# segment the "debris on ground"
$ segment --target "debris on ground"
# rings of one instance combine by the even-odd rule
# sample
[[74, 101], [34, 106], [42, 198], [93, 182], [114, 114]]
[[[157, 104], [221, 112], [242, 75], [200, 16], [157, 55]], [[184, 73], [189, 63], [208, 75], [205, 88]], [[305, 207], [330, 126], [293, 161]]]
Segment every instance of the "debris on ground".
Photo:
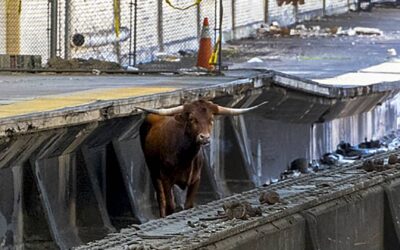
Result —
[[365, 160], [362, 165], [361, 168], [367, 172], [377, 171], [378, 172], [382, 171], [388, 168], [389, 167], [383, 164], [383, 161], [379, 161]]
[[263, 60], [257, 57], [255, 57], [250, 59], [246, 62], [251, 63], [262, 63], [263, 61]]
[[66, 60], [68, 59], [63, 59], [59, 57], [54, 57], [56, 58], [50, 58], [47, 64], [47, 68], [51, 69], [62, 70], [96, 70], [100, 71], [109, 70], [120, 70], [122, 69], [121, 65], [115, 62], [111, 62], [99, 60], [91, 58], [86, 60], [86, 59], [77, 58]]
[[190, 227], [194, 228], [198, 227], [207, 228], [208, 226], [208, 225], [199, 221], [189, 221], [191, 220], [187, 221], [187, 225]]
[[228, 219], [240, 219], [245, 220], [251, 217], [261, 216], [262, 212], [260, 207], [252, 207], [250, 203], [246, 201], [242, 202], [238, 201], [228, 201], [223, 204], [223, 208]]
[[179, 54], [172, 54], [164, 52], [157, 52], [156, 54], [155, 52], [156, 61], [171, 62], [179, 62], [181, 59]]
[[282, 27], [277, 22], [273, 22], [269, 27], [267, 24], [261, 24], [260, 27], [256, 29], [256, 36], [259, 37], [271, 35], [274, 36], [289, 36], [312, 37], [317, 37], [340, 36], [353, 36], [357, 35], [374, 36], [380, 36], [384, 33], [379, 29], [375, 28], [363, 27], [356, 27], [352, 28], [344, 29], [338, 26], [328, 27], [322, 28], [318, 25], [307, 27], [303, 24], [298, 24], [292, 28]]
[[281, 201], [280, 197], [278, 193], [274, 191], [265, 191], [267, 192], [262, 191], [259, 197], [259, 201], [261, 204], [265, 204], [272, 205], [281, 202]]
[[369, 172], [376, 171], [378, 172], [383, 171], [394, 166], [391, 166], [400, 162], [399, 161], [397, 154], [392, 154], [387, 158], [389, 159], [383, 159], [365, 160], [362, 165], [363, 166], [357, 167]]
[[392, 57], [396, 57], [397, 56], [397, 52], [396, 49], [392, 48], [388, 49], [387, 48], [387, 52], [388, 56]]
[[293, 160], [290, 165], [290, 170], [297, 170], [301, 173], [307, 173], [309, 172], [309, 168], [308, 170], [309, 165], [308, 161], [304, 158], [299, 158], [294, 160]]
[[382, 145], [380, 141], [381, 140], [372, 140], [368, 141], [366, 137], [363, 142], [359, 144], [359, 148], [366, 148], [370, 149], [375, 148], [380, 148]]
[[353, 29], [357, 35], [376, 35], [380, 36], [384, 34], [383, 33], [380, 29], [375, 28], [363, 27], [356, 27]]
[[396, 154], [391, 154], [388, 159], [388, 164], [392, 165], [398, 163], [400, 163], [400, 160]]

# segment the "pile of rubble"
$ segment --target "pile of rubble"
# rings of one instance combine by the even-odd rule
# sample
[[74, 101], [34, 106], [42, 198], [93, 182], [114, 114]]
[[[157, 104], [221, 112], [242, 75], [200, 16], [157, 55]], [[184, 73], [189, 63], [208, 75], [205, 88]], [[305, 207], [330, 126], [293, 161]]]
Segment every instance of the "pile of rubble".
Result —
[[[233, 201], [228, 201], [223, 204], [224, 211], [219, 214], [220, 218], [225, 218], [229, 220], [236, 219], [240, 219], [245, 220], [251, 217], [262, 216], [262, 211], [261, 206], [253, 206], [247, 201], [231, 200]], [[278, 193], [274, 191], [261, 191], [259, 198], [259, 203], [264, 206], [273, 205], [277, 203], [286, 203], [280, 197]]]
[[280, 26], [278, 22], [274, 21], [271, 25], [262, 24], [261, 27], [256, 30], [256, 36], [259, 37], [271, 35], [274, 36], [289, 36], [312, 37], [318, 37], [341, 36], [354, 36], [358, 35], [375, 36], [379, 36], [384, 35], [382, 31], [376, 28], [362, 27], [357, 27], [346, 29], [341, 28], [343, 27], [331, 27], [321, 28], [319, 25], [315, 26], [307, 27], [303, 24], [299, 24], [292, 28], [284, 27]]

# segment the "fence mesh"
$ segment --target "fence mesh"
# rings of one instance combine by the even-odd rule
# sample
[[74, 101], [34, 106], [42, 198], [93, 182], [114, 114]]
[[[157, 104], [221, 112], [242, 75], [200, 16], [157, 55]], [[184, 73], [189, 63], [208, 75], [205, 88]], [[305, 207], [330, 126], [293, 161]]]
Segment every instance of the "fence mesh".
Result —
[[[85, 63], [93, 67], [100, 62], [110, 62], [105, 67], [118, 67], [116, 62], [124, 68], [132, 66], [147, 69], [168, 69], [171, 65], [175, 67], [190, 66], [194, 65], [195, 52], [198, 48], [198, 44], [203, 18], [208, 17], [210, 21], [211, 31], [217, 27], [218, 13], [217, 9], [219, 0], [203, 0], [197, 5], [195, 0], [104, 0], [100, 1], [90, 0], [2, 0], [0, 4], [0, 54], [17, 55], [40, 55], [42, 59], [42, 64], [61, 69], [75, 67], [84, 68]], [[217, 33], [211, 32], [214, 42]]]

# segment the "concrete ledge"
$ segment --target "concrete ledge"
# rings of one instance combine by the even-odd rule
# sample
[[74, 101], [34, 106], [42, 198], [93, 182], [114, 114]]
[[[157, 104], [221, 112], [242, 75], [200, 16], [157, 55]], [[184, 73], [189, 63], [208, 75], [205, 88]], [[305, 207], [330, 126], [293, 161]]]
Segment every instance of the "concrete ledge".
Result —
[[[349, 88], [344, 88], [327, 86], [323, 86], [312, 81], [306, 80], [276, 72], [270, 71], [262, 71], [257, 76], [208, 87], [184, 89], [166, 93], [135, 97], [110, 101], [106, 101], [80, 106], [45, 112], [0, 119], [0, 137], [29, 133], [61, 127], [100, 121], [137, 114], [135, 107], [139, 106], [148, 107], [168, 107], [181, 104], [183, 100], [192, 100], [200, 98], [215, 99], [221, 98], [227, 96], [233, 96], [239, 100], [243, 98], [251, 96], [262, 91], [268, 94], [268, 91], [279, 86], [285, 98], [281, 100], [290, 100], [291, 96], [290, 92], [297, 93], [307, 99], [311, 97], [315, 99], [315, 104], [320, 103], [326, 103], [330, 106], [336, 106], [335, 112], [327, 114], [328, 110], [326, 110], [317, 117], [325, 116], [322, 118], [311, 118], [307, 121], [314, 119], [313, 121], [330, 120], [339, 117], [354, 115], [369, 110], [386, 99], [394, 96], [400, 89], [400, 83], [395, 83], [391, 84], [385, 83], [368, 86]], [[350, 101], [360, 108], [363, 101], [363, 96], [368, 103], [363, 110], [356, 109], [348, 111], [337, 116]], [[288, 116], [299, 114], [288, 112]], [[274, 115], [270, 115], [269, 119], [275, 119]], [[370, 96], [377, 96], [372, 100]], [[347, 104], [338, 106], [338, 103]]]

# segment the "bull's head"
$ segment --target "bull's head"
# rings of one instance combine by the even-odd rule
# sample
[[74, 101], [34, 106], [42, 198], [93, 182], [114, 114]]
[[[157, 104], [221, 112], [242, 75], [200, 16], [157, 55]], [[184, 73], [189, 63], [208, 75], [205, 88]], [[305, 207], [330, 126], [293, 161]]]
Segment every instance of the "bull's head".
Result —
[[159, 115], [166, 116], [174, 116], [177, 121], [185, 125], [186, 131], [191, 137], [195, 139], [197, 143], [202, 145], [210, 143], [210, 137], [211, 131], [213, 124], [214, 115], [240, 115], [255, 109], [268, 102], [264, 102], [258, 105], [248, 108], [229, 108], [217, 105], [209, 101], [202, 100], [198, 100], [191, 103], [185, 104], [177, 107], [165, 109], [160, 109], [138, 108], [147, 112]]

